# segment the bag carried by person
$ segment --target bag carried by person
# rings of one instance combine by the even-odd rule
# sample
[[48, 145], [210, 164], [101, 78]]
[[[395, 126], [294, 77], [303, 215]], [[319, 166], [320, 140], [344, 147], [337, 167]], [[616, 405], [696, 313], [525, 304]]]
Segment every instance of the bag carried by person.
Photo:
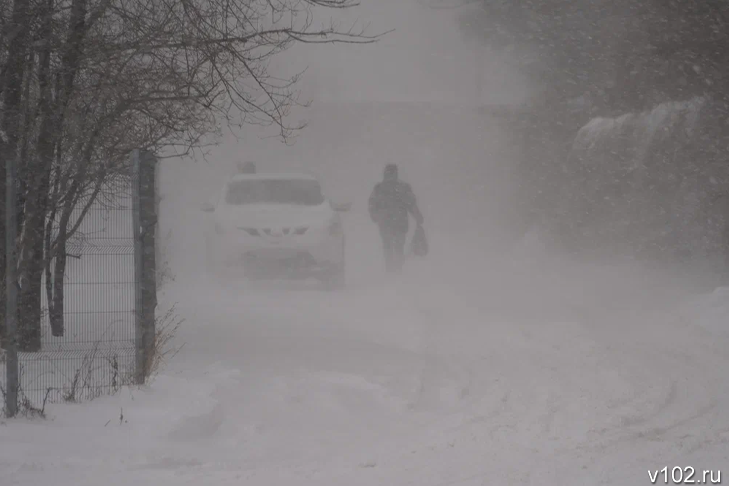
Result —
[[424, 229], [422, 225], [418, 225], [416, 228], [411, 241], [411, 254], [418, 257], [425, 257], [428, 253], [429, 248], [428, 243]]

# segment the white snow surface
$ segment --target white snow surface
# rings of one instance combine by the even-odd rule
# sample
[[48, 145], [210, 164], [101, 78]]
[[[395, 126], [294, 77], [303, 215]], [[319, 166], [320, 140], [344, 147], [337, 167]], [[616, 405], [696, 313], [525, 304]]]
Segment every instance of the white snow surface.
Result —
[[436, 248], [432, 260], [412, 263], [400, 278], [369, 277], [355, 280], [348, 290], [333, 295], [299, 285], [220, 286], [200, 279], [196, 285], [180, 280], [166, 291], [163, 306], [175, 299], [188, 322], [180, 337], [186, 347], [150, 386], [84, 404], [51, 406], [47, 420], [11, 420], [0, 426], [0, 468], [3, 486], [53, 484], [65, 486], [130, 485], [451, 485], [526, 484], [541, 485], [646, 484], [648, 470], [677, 466], [719, 470], [729, 464], [729, 385], [724, 377], [729, 361], [729, 289], [681, 302], [682, 292], [666, 278], [638, 279], [633, 268], [568, 266], [520, 257], [447, 261]]

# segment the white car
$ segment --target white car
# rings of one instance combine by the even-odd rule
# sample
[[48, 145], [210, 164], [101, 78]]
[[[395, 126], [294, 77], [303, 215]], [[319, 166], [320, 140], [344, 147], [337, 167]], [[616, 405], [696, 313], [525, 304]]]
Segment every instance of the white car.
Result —
[[343, 287], [345, 280], [345, 237], [340, 212], [350, 210], [351, 204], [337, 205], [326, 198], [316, 177], [306, 174], [237, 174], [230, 178], [215, 201], [203, 205], [203, 211], [212, 213], [212, 227], [208, 232], [208, 261], [216, 275], [242, 270], [245, 278], [317, 278], [332, 288]]

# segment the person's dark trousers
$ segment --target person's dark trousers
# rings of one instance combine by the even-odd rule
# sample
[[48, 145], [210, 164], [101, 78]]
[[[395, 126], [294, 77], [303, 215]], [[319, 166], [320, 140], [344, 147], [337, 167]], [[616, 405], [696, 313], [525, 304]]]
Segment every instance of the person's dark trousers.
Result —
[[382, 238], [386, 271], [392, 273], [397, 273], [401, 271], [403, 267], [405, 257], [404, 253], [407, 236], [407, 231], [400, 230], [381, 227], [380, 232]]

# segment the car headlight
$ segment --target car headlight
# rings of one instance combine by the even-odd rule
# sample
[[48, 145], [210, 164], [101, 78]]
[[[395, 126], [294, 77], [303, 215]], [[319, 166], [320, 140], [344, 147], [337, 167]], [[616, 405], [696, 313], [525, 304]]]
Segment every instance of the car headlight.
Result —
[[255, 228], [239, 228], [244, 231], [249, 235], [252, 236], [260, 236], [260, 235], [259, 231]]

